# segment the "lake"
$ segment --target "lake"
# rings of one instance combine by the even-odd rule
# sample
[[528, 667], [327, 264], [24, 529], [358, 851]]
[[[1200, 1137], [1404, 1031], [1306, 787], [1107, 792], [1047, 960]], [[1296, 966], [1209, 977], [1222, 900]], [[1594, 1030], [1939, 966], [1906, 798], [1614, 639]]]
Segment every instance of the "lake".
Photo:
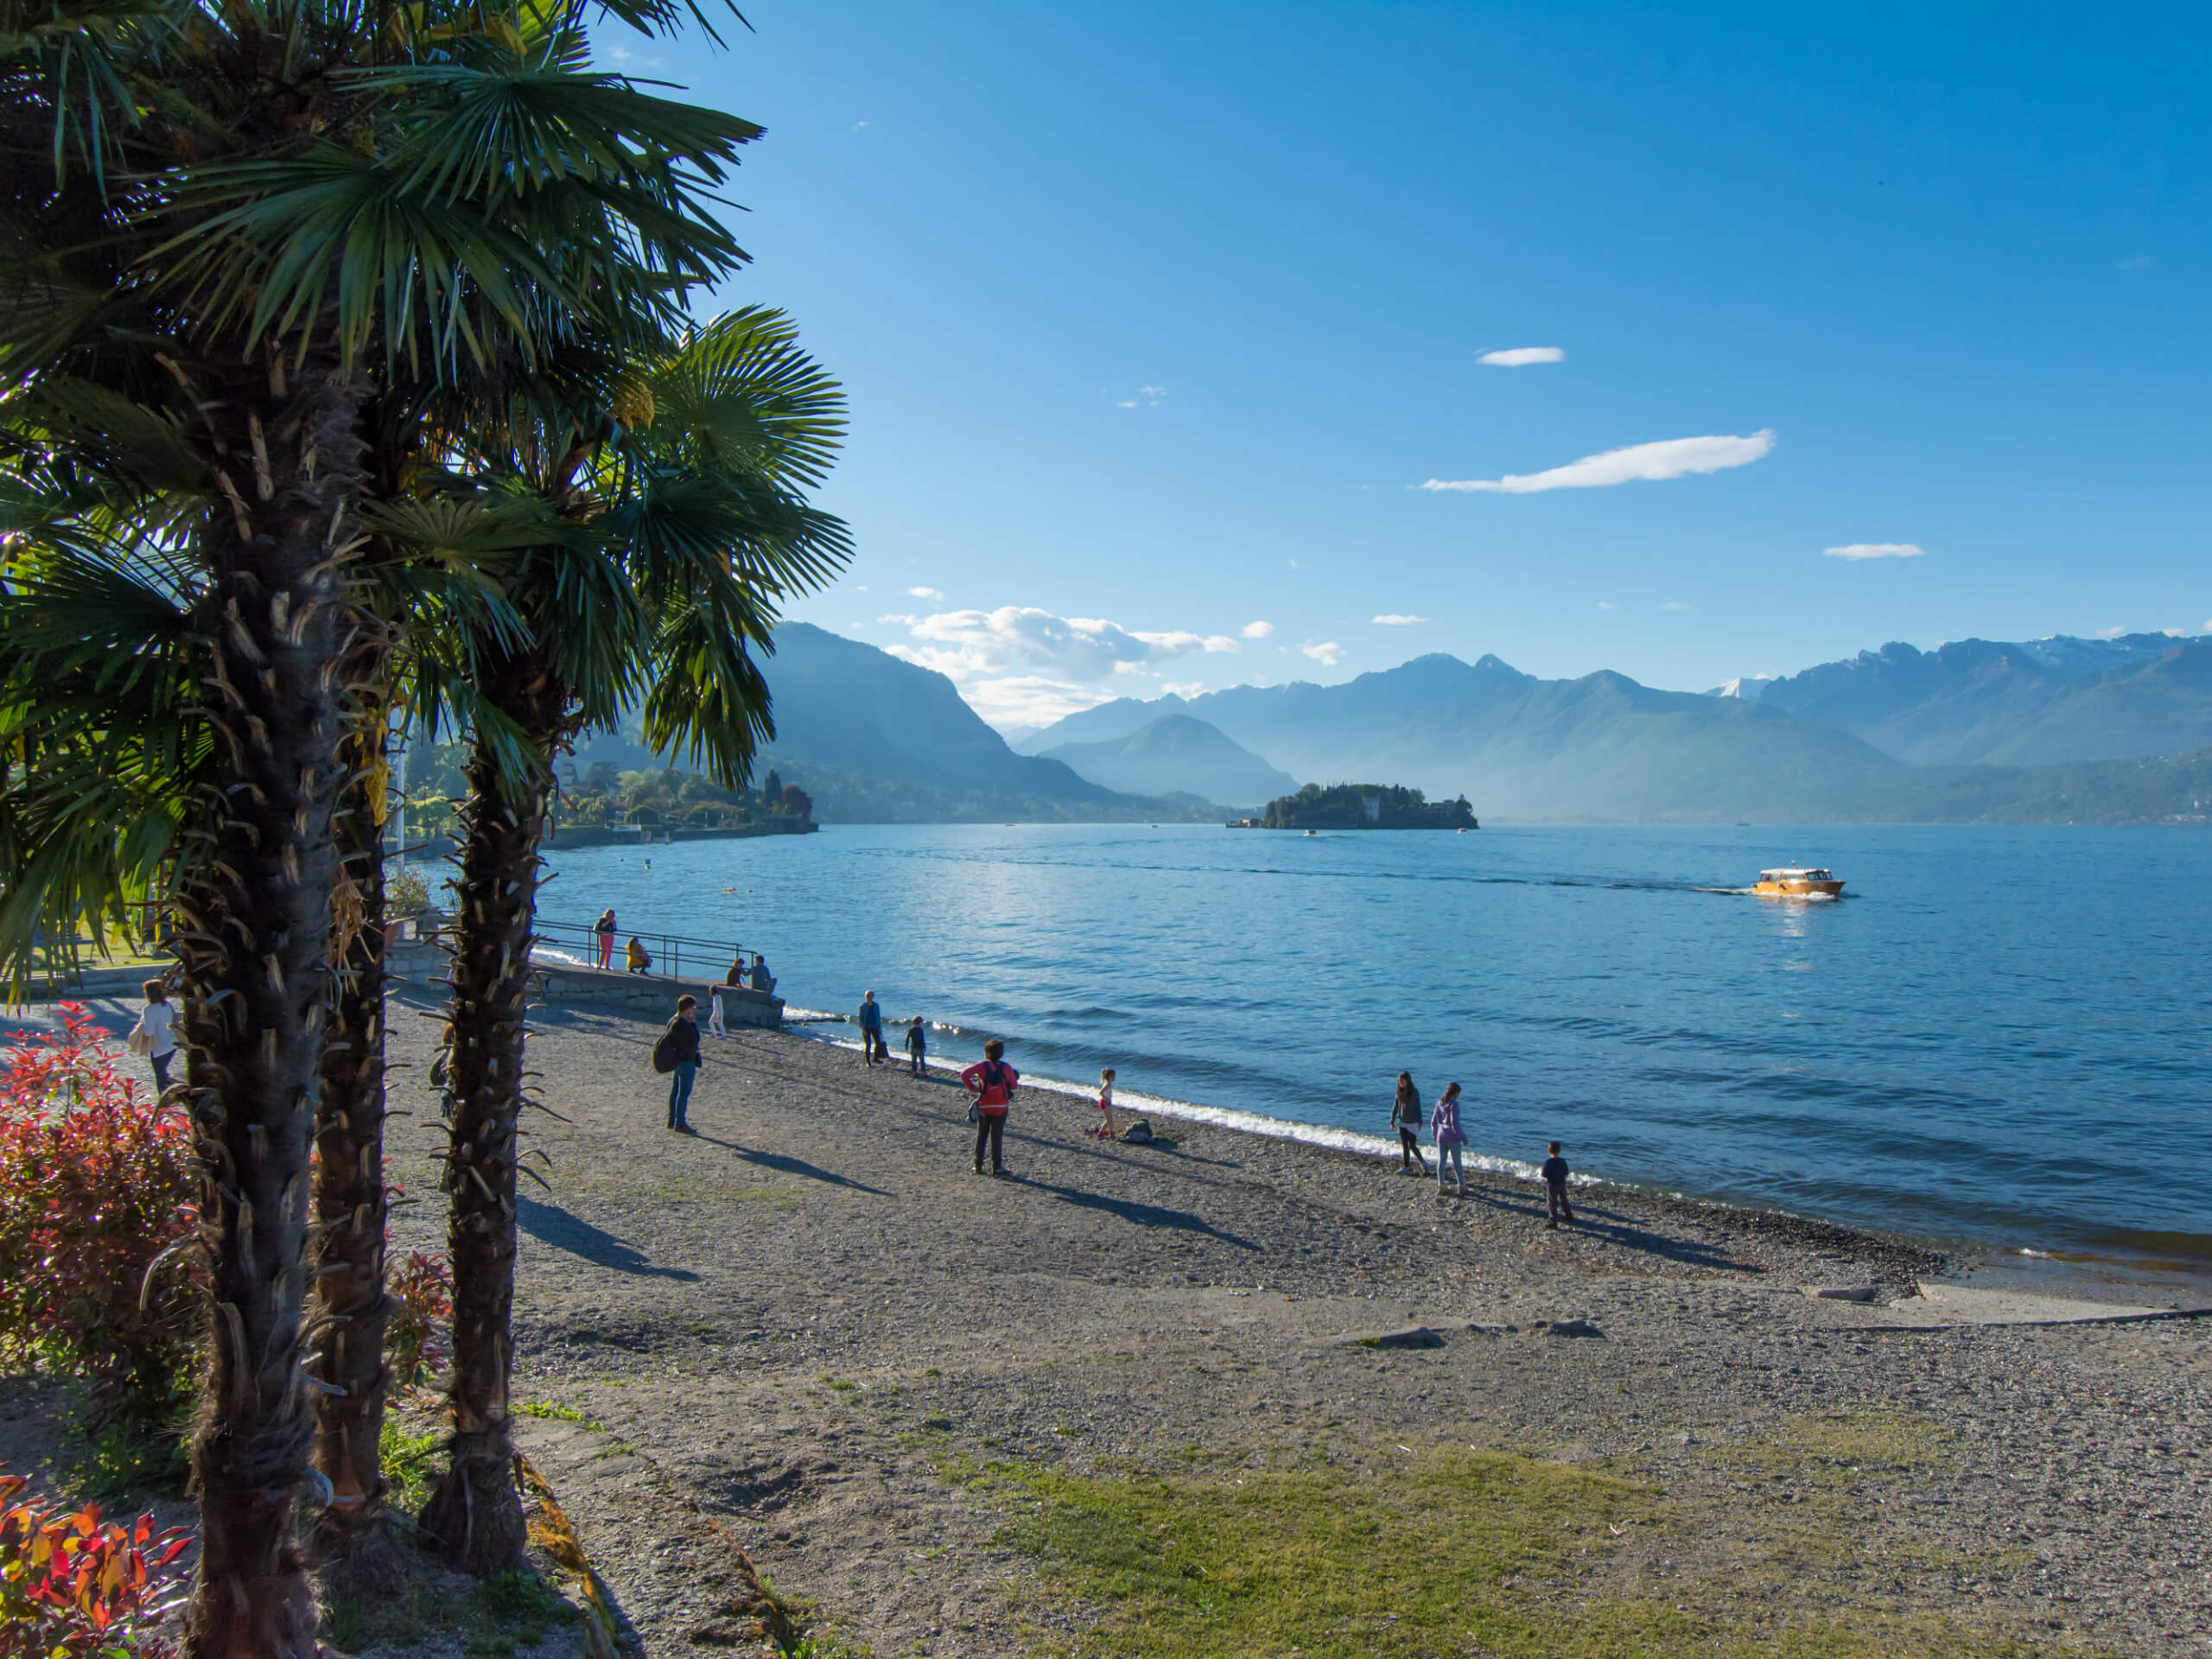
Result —
[[[2202, 963], [2212, 937], [2212, 837], [2197, 831], [2008, 828], [1503, 828], [1470, 833], [1289, 834], [1181, 825], [832, 826], [812, 836], [552, 852], [547, 918], [585, 923], [610, 903], [625, 927], [738, 941], [768, 956], [791, 1011], [850, 1012], [871, 987], [893, 1018], [928, 1017], [937, 1058], [970, 1058], [995, 1033], [1023, 1071], [1087, 1085], [1112, 1064], [1121, 1093], [1383, 1137], [1395, 1071], [1409, 1068], [1427, 1100], [1458, 1079], [1473, 1154], [1527, 1166], [1556, 1137], [1579, 1173], [1963, 1245], [2121, 1262], [2138, 1271], [2212, 1274], [2212, 1011]], [[1840, 902], [1762, 900], [1744, 892], [1763, 865], [1826, 863], [1849, 882]]]

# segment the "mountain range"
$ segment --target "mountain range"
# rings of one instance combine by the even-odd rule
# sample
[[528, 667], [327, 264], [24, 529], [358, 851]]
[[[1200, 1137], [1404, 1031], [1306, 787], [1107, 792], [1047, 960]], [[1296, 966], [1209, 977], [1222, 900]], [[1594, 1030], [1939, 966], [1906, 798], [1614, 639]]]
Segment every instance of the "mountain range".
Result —
[[[1559, 681], [1522, 674], [1498, 658], [1430, 655], [1337, 685], [1244, 686], [1191, 698], [1116, 699], [1007, 742], [973, 712], [945, 677], [806, 624], [785, 624], [765, 666], [779, 734], [762, 760], [804, 783], [826, 821], [1207, 817], [1220, 808], [1253, 809], [1303, 782], [1372, 781], [1421, 787], [1433, 799], [1465, 794], [1486, 820], [1866, 822], [2139, 822], [2202, 818], [2212, 794], [2212, 639], [2134, 634], [2110, 640], [1963, 641], [1925, 653], [1899, 644], [1778, 679], [1735, 681], [1715, 694], [1656, 690], [1611, 671]], [[591, 737], [575, 759], [650, 764], [634, 729]]]

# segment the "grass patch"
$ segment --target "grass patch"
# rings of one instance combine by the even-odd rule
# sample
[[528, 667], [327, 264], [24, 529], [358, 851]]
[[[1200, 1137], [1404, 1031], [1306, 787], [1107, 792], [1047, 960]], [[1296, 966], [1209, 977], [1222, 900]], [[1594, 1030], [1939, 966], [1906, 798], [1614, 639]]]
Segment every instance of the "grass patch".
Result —
[[512, 1409], [522, 1414], [542, 1420], [560, 1421], [576, 1424], [595, 1433], [606, 1433], [603, 1426], [590, 1419], [578, 1408], [556, 1402], [525, 1402], [516, 1404]]
[[1618, 1478], [1492, 1451], [1420, 1446], [1408, 1456], [1391, 1443], [1363, 1452], [1269, 1468], [1184, 1465], [1188, 1472], [1092, 1476], [998, 1462], [981, 1468], [957, 1453], [943, 1465], [949, 1479], [991, 1490], [1020, 1510], [1004, 1536], [1036, 1560], [1047, 1586], [1101, 1611], [1093, 1630], [1050, 1651], [1138, 1659], [1211, 1659], [1222, 1654], [1306, 1659], [1421, 1659], [1475, 1653], [1502, 1659], [1611, 1659], [1725, 1655], [1735, 1659], [1907, 1659], [1914, 1655], [2022, 1659], [2054, 1650], [1942, 1618], [1872, 1610], [1844, 1618], [1770, 1602], [1750, 1614], [1702, 1608], [1696, 1584], [1630, 1597], [1607, 1594], [1605, 1575], [1624, 1538], [1671, 1525], [1665, 1503], [1648, 1488]]
[[409, 1434], [393, 1414], [387, 1414], [381, 1427], [378, 1456], [386, 1485], [385, 1502], [389, 1508], [409, 1516], [419, 1513], [429, 1499], [435, 1463], [443, 1433], [435, 1427], [419, 1435]]

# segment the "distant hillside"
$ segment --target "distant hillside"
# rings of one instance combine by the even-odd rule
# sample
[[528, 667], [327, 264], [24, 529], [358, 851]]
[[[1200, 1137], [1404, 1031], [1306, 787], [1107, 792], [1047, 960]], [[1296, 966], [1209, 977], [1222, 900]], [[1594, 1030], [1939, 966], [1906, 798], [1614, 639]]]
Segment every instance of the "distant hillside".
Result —
[[[775, 631], [776, 652], [762, 665], [772, 697], [777, 735], [759, 760], [756, 776], [773, 766], [810, 793], [818, 822], [1110, 821], [1205, 819], [1217, 810], [1201, 798], [1165, 799], [1168, 788], [1126, 793], [1084, 778], [1059, 760], [1017, 754], [962, 698], [946, 677], [810, 625], [788, 623]], [[579, 776], [601, 760], [631, 771], [665, 765], [643, 744], [641, 718], [633, 712], [618, 732], [590, 734], [573, 757]]]
[[1904, 769], [1857, 799], [1840, 804], [1832, 817], [1840, 821], [2044, 824], [2202, 824], [2212, 821], [2212, 747], [2178, 755], [2032, 767], [1971, 766]]
[[1752, 702], [1652, 690], [1611, 671], [1568, 681], [1538, 680], [1488, 655], [1472, 665], [1440, 653], [1335, 686], [1241, 687], [1188, 700], [1113, 703], [1068, 718], [1030, 741], [1046, 749], [1070, 741], [1103, 741], [1169, 712], [1198, 717], [1299, 777], [1327, 784], [1378, 775], [1400, 779], [1439, 799], [1465, 794], [1481, 817], [1630, 821], [1756, 817], [1770, 821], [1811, 816], [1836, 798], [1897, 769], [1897, 763], [1859, 740]]
[[2033, 766], [2175, 753], [2212, 742], [2212, 640], [2139, 633], [2107, 640], [2061, 637], [2023, 643], [1959, 640], [1927, 653], [1898, 643], [1774, 681], [1733, 681], [1725, 690], [1773, 709], [1850, 733], [1898, 760], [1922, 766], [1983, 764]]
[[1091, 783], [1141, 795], [1162, 796], [1183, 791], [1224, 805], [1254, 809], [1270, 798], [1296, 791], [1298, 780], [1242, 747], [1209, 723], [1177, 713], [1157, 716], [1125, 736], [1096, 742], [1064, 742], [1043, 753], [1045, 758], [1059, 760]]

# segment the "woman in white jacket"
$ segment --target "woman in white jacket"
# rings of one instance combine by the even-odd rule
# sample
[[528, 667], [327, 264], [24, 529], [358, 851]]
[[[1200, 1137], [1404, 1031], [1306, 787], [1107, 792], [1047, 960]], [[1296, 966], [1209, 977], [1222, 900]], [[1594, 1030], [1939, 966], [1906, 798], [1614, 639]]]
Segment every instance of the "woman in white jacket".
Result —
[[161, 978], [145, 980], [141, 987], [147, 1004], [137, 1027], [132, 1030], [129, 1045], [133, 1052], [148, 1057], [155, 1077], [157, 1093], [165, 1091], [169, 1085], [169, 1067], [177, 1046], [174, 1033], [174, 1009]]

